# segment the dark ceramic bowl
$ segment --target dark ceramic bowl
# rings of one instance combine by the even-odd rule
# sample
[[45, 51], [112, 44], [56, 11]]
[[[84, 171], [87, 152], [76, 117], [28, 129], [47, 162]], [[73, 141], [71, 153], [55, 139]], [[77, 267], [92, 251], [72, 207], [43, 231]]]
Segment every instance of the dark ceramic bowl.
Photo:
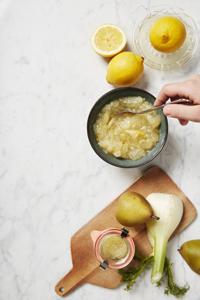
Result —
[[88, 118], [87, 127], [87, 131], [89, 140], [92, 147], [98, 156], [105, 161], [110, 164], [118, 167], [125, 168], [133, 168], [141, 166], [146, 164], [153, 160], [161, 151], [166, 143], [168, 132], [168, 124], [167, 119], [163, 113], [162, 110], [158, 110], [159, 115], [161, 116], [160, 137], [158, 142], [152, 150], [148, 152], [148, 154], [140, 159], [136, 160], [132, 160], [117, 158], [109, 154], [105, 153], [103, 149], [99, 146], [95, 136], [94, 130], [93, 126], [96, 120], [99, 113], [105, 105], [112, 101], [122, 97], [134, 96], [140, 96], [144, 98], [149, 102], [153, 104], [155, 100], [154, 96], [146, 91], [141, 89], [129, 87], [121, 88], [114, 89], [110, 91], [105, 94], [96, 102], [91, 110]]

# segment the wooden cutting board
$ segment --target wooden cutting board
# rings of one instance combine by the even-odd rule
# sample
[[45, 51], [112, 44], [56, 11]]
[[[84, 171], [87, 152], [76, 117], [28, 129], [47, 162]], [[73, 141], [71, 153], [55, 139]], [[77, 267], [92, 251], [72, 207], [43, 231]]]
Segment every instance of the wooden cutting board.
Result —
[[[120, 228], [122, 227], [115, 218], [116, 203], [117, 198], [71, 237], [71, 251], [73, 266], [72, 270], [61, 279], [57, 284], [55, 290], [58, 295], [63, 296], [83, 283], [89, 283], [108, 288], [115, 288], [121, 284], [121, 278], [117, 271], [108, 269], [104, 271], [99, 266], [94, 254], [92, 241], [90, 235], [91, 231], [96, 230], [103, 230], [112, 227]], [[152, 192], [170, 193], [176, 195], [182, 199], [184, 206], [184, 213], [180, 224], [174, 233], [174, 235], [181, 232], [183, 230], [194, 220], [197, 214], [196, 209], [190, 201], [164, 171], [157, 167], [152, 167], [146, 171], [143, 176], [127, 189], [141, 194], [145, 197]], [[145, 227], [144, 224], [130, 229], [138, 251], [143, 255], [149, 255], [151, 252], [151, 246], [147, 238]]]

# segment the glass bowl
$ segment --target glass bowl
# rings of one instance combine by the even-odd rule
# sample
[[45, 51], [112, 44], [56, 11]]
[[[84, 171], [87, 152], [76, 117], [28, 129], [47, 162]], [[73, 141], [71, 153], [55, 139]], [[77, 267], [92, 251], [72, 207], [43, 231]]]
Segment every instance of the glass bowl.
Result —
[[[138, 54], [144, 57], [144, 63], [150, 67], [156, 69], [165, 71], [174, 69], [182, 67], [185, 63], [189, 62], [194, 55], [197, 51], [198, 45], [199, 43], [197, 26], [194, 20], [188, 15], [182, 9], [162, 6], [157, 6], [150, 9], [143, 8], [145, 7], [140, 7], [140, 13], [135, 14], [140, 16], [140, 20], [136, 21], [133, 38], [133, 43], [134, 51]], [[160, 52], [153, 48], [150, 42], [149, 37], [150, 29], [153, 23], [159, 18], [166, 15], [170, 16], [174, 16], [180, 19], [185, 25], [187, 33], [186, 38], [183, 44], [177, 51], [170, 53], [166, 53]]]

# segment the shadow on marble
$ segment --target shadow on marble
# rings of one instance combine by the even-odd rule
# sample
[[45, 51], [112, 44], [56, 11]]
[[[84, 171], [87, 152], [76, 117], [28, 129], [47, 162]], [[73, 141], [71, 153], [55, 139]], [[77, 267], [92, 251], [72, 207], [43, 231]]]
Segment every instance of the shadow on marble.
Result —
[[127, 177], [129, 179], [131, 178], [129, 177], [133, 178], [133, 182], [137, 180], [138, 178], [142, 176], [142, 173], [141, 168], [134, 168], [136, 169], [132, 168], [128, 169], [118, 168], [119, 169], [119, 173], [120, 173], [124, 176], [122, 177]]
[[185, 149], [184, 140], [182, 145], [180, 145], [180, 137], [179, 139], [176, 137], [171, 133], [169, 133], [168, 136], [167, 142], [163, 150], [157, 158], [157, 159], [165, 168], [166, 166], [168, 171], [169, 170], [173, 169], [182, 162], [183, 164], [184, 156], [184, 151]]
[[149, 79], [148, 75], [144, 72], [142, 76], [139, 81], [138, 81], [136, 86], [135, 87], [142, 89], [148, 92], [149, 92], [150, 88], [149, 90], [149, 82], [148, 78]]
[[178, 162], [179, 165], [183, 159], [182, 154], [183, 156], [183, 152], [181, 151], [179, 151], [179, 143], [174, 136], [170, 133], [168, 134], [168, 138], [165, 146], [162, 151], [154, 160], [150, 162], [146, 165], [141, 167], [141, 171], [143, 172], [147, 169], [151, 167], [156, 165], [162, 168], [167, 173], [174, 169]]

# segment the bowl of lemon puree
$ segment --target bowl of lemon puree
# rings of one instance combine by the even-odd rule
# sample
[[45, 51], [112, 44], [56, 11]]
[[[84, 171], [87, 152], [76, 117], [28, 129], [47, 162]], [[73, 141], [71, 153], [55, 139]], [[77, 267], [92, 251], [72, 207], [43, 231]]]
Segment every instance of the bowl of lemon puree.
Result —
[[161, 110], [139, 115], [121, 114], [121, 115], [117, 113], [126, 109], [130, 109], [135, 112], [147, 109], [153, 106], [155, 99], [153, 95], [144, 90], [130, 87], [122, 88], [114, 89], [102, 96], [95, 104], [91, 110], [88, 118], [87, 131], [90, 144], [98, 156], [108, 163], [115, 166], [125, 168], [132, 168], [147, 164], [157, 156], [163, 148], [166, 142], [168, 131], [168, 124], [166, 118]]

